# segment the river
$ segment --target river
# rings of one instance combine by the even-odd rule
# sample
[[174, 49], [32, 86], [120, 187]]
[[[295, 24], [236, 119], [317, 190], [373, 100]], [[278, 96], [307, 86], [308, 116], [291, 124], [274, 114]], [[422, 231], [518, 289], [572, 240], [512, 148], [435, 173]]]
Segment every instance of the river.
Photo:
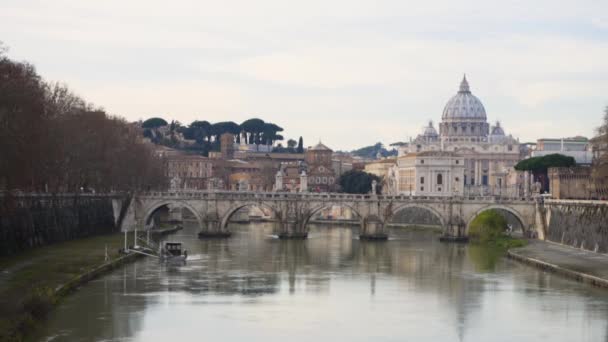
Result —
[[188, 227], [168, 239], [184, 242], [189, 253], [189, 260], [185, 266], [167, 266], [149, 258], [132, 263], [89, 283], [62, 301], [31, 338], [35, 341], [288, 341], [519, 341], [608, 341], [608, 291], [583, 284], [512, 261], [490, 250], [470, 245], [439, 243], [436, 232], [429, 229], [393, 228], [388, 242], [359, 241], [354, 228], [322, 225], [312, 226], [309, 238], [303, 241], [285, 241], [272, 238], [272, 223], [232, 224], [233, 237], [222, 240], [200, 240], [195, 237], [196, 228]]

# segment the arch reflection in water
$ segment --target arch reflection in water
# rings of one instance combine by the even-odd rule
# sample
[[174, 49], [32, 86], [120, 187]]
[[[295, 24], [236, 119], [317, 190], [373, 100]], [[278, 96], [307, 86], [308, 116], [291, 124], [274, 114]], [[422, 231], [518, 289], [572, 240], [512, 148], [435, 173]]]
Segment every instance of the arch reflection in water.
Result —
[[501, 258], [489, 269], [481, 269], [475, 260], [489, 257], [482, 251], [473, 251], [470, 246], [439, 243], [433, 230], [392, 229], [391, 234], [395, 238], [383, 243], [359, 241], [353, 228], [311, 224], [310, 239], [301, 241], [284, 241], [272, 238], [273, 221], [253, 224], [230, 224], [234, 232], [233, 238], [222, 240], [197, 240], [195, 227], [187, 227], [171, 238], [184, 242], [192, 257], [185, 267], [162, 267], [156, 262], [146, 259], [127, 266], [89, 284], [62, 303], [39, 332], [40, 339], [63, 334], [65, 340], [103, 340], [163, 341], [179, 336], [185, 339], [199, 339], [273, 341], [287, 338], [291, 341], [325, 340], [337, 337], [354, 341], [382, 340], [511, 341], [514, 335], [520, 341], [596, 341], [605, 339], [607, 330], [608, 300], [605, 292]]

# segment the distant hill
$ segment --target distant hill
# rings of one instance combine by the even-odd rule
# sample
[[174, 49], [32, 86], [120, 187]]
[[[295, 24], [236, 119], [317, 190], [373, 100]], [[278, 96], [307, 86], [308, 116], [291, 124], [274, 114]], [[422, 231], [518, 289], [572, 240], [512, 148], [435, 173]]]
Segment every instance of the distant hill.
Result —
[[379, 153], [383, 157], [393, 156], [397, 156], [397, 151], [395, 148], [388, 150], [383, 147], [382, 143], [379, 142], [373, 145], [364, 147], [351, 151], [351, 154], [364, 158], [370, 158], [375, 159]]

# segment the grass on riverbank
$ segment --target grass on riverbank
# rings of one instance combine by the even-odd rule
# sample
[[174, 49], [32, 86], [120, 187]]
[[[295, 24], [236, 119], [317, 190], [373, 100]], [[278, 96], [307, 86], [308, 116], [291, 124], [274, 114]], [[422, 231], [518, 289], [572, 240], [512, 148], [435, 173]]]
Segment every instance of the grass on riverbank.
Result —
[[107, 246], [110, 259], [114, 259], [119, 257], [118, 251], [123, 245], [124, 234], [116, 233], [70, 241], [33, 249], [17, 255], [0, 258], [0, 341], [20, 341], [25, 333], [29, 332], [34, 327], [37, 320], [43, 319], [58, 299], [55, 295], [55, 289], [78, 276], [103, 264], [105, 260], [105, 246]]
[[512, 237], [506, 234], [507, 222], [505, 218], [498, 212], [494, 210], [488, 210], [477, 216], [471, 223], [469, 230], [469, 236], [472, 244], [469, 249], [469, 256], [475, 265], [478, 271], [493, 271], [497, 261], [504, 256], [510, 248], [524, 247], [527, 243], [527, 240]]

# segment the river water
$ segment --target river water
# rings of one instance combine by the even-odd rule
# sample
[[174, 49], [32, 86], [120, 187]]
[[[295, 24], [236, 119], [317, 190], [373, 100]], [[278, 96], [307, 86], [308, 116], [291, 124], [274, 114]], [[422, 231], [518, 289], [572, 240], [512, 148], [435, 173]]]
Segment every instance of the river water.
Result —
[[439, 243], [436, 232], [426, 229], [395, 228], [390, 231], [391, 240], [384, 242], [358, 241], [356, 228], [314, 225], [306, 241], [285, 241], [272, 238], [272, 223], [232, 224], [233, 237], [223, 240], [200, 240], [195, 237], [195, 228], [187, 228], [168, 239], [184, 242], [189, 252], [189, 261], [183, 266], [162, 265], [150, 258], [137, 261], [89, 283], [61, 303], [32, 338], [37, 341], [287, 341], [541, 341], [608, 341], [608, 291], [582, 284], [512, 261], [484, 248], [468, 245]]

